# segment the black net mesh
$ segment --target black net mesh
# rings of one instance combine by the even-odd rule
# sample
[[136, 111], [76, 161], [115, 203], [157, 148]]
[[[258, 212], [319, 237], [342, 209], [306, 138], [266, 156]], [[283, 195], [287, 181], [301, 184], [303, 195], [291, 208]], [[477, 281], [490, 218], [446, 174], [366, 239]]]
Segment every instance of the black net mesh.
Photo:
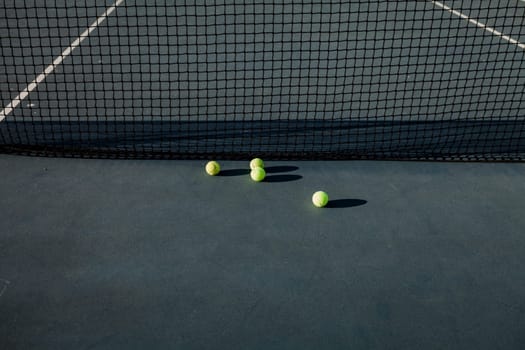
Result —
[[255, 155], [271, 158], [354, 159], [505, 160], [525, 159], [525, 3], [517, 0], [398, 1], [350, 0], [259, 1], [241, 0], [2, 0], [0, 7], [0, 89], [2, 102], [0, 116], [0, 151], [61, 156], [168, 158], [248, 158]]

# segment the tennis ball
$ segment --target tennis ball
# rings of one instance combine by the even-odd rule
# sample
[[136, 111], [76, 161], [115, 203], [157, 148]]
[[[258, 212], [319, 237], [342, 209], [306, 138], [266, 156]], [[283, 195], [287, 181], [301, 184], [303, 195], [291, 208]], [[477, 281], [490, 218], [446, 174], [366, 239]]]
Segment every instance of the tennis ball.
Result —
[[264, 169], [260, 167], [256, 167], [251, 170], [250, 175], [253, 181], [259, 182], [263, 181], [266, 175], [266, 173]]
[[329, 200], [327, 193], [323, 191], [318, 191], [314, 193], [312, 197], [312, 201], [315, 206], [320, 208], [321, 207], [325, 207]]
[[205, 169], [206, 169], [206, 173], [212, 176], [213, 176], [217, 175], [220, 171], [220, 166], [218, 162], [214, 161], [211, 161], [207, 163]]
[[257, 167], [264, 168], [264, 163], [262, 159], [258, 158], [255, 158], [251, 160], [250, 165], [250, 169], [253, 169]]

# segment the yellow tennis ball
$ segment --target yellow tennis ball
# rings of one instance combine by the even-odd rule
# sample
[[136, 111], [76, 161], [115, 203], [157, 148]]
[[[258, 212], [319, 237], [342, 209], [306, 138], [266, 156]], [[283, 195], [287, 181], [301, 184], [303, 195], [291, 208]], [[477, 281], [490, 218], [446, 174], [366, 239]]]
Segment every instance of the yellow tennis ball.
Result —
[[263, 181], [266, 175], [266, 173], [264, 169], [260, 167], [255, 167], [255, 168], [251, 170], [250, 175], [253, 181], [259, 182]]
[[206, 169], [206, 173], [212, 176], [213, 176], [217, 175], [220, 171], [220, 166], [218, 162], [214, 161], [211, 161], [207, 163], [205, 169]]
[[251, 160], [250, 164], [250, 168], [253, 169], [257, 167], [264, 168], [264, 163], [262, 159], [258, 158], [255, 158]]
[[329, 200], [327, 193], [323, 191], [318, 191], [314, 193], [312, 197], [312, 201], [315, 206], [320, 208], [321, 207], [325, 207]]

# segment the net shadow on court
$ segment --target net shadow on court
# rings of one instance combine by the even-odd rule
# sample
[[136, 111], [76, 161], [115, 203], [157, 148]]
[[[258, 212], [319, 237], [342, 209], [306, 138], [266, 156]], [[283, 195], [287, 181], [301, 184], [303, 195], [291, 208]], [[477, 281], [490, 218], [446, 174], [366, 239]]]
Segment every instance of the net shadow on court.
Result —
[[154, 121], [146, 123], [136, 122], [79, 122], [75, 123], [53, 122], [28, 123], [14, 122], [0, 124], [0, 134], [15, 135], [9, 144], [0, 144], [0, 151], [8, 153], [44, 154], [55, 153], [68, 156], [95, 156], [105, 158], [137, 158], [202, 159], [212, 157], [224, 159], [248, 159], [256, 155], [272, 159], [386, 159], [429, 160], [481, 160], [504, 161], [521, 160], [525, 155], [525, 120], [494, 121], [471, 120], [447, 121], [320, 121], [316, 120], [278, 121], [250, 122], [235, 121], [197, 122], [168, 122]]

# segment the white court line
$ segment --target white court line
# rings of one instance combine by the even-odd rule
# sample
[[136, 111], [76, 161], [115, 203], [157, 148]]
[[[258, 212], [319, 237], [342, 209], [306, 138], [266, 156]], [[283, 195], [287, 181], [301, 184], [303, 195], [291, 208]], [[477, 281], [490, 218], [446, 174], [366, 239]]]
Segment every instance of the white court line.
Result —
[[0, 123], [38, 86], [38, 84], [45, 80], [63, 61], [66, 58], [85, 40], [88, 36], [116, 10], [116, 8], [122, 4], [125, 0], [118, 0], [110, 7], [98, 18], [93, 22], [89, 28], [85, 30], [82, 34], [65, 49], [60, 56], [59, 56], [39, 75], [16, 97], [0, 112]]
[[457, 16], [462, 18], [479, 27], [513, 44], [518, 46], [520, 48], [525, 50], [525, 45], [517, 40], [498, 31], [482, 23], [477, 21], [458, 11], [453, 9], [450, 7], [438, 1], [432, 0], [432, 3]]

